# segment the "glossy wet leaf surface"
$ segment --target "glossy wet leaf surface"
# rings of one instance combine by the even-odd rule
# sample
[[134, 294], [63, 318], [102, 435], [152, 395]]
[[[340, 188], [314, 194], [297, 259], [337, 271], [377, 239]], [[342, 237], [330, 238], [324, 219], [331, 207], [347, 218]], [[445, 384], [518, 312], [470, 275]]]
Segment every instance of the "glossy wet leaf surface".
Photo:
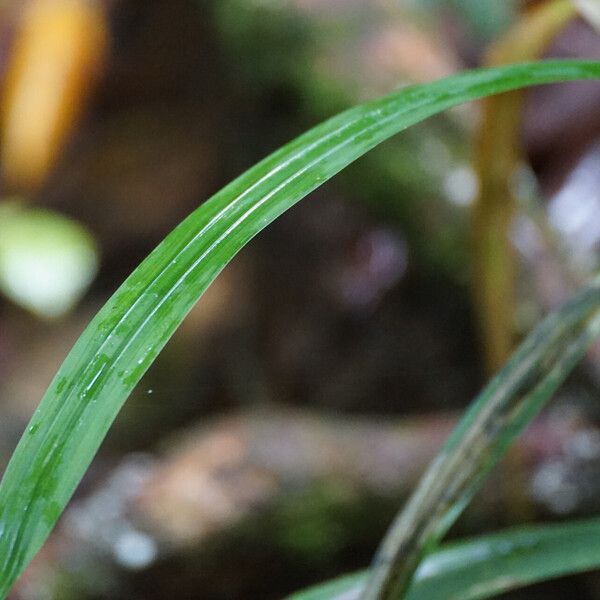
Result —
[[[512, 530], [446, 546], [424, 559], [417, 571], [414, 580], [405, 596], [406, 600], [480, 600], [540, 581], [593, 569], [600, 567], [600, 520], [593, 519], [564, 525], [536, 526]], [[287, 600], [358, 600], [366, 579], [366, 573], [360, 573], [338, 579], [291, 596]]]
[[395, 133], [449, 107], [484, 96], [531, 85], [570, 80], [600, 77], [600, 63], [587, 61], [554, 61], [463, 73], [446, 80], [410, 87], [338, 115], [288, 144], [232, 182], [183, 221], [129, 277], [90, 324], [65, 361], [33, 417], [9, 465], [0, 486], [0, 597], [4, 597], [13, 583], [46, 539], [88, 466], [124, 401], [199, 297], [230, 260], [255, 235], [295, 203], [361, 155]]

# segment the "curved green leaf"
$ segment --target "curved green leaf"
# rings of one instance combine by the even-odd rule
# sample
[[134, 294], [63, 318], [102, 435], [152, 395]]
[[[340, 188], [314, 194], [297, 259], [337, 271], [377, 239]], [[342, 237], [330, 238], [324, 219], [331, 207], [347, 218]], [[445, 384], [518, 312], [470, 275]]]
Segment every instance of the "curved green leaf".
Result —
[[532, 85], [568, 80], [600, 78], [599, 61], [548, 61], [467, 72], [437, 82], [410, 87], [340, 114], [293, 141], [236, 179], [184, 220], [129, 277], [89, 325], [64, 362], [33, 417], [10, 462], [0, 486], [0, 597], [4, 597], [12, 584], [43, 543], [69, 499], [124, 401], [195, 302], [232, 257], [258, 232], [303, 197], [380, 142], [403, 129], [449, 107], [484, 96]]
[[[406, 600], [480, 600], [541, 581], [566, 575], [590, 570], [600, 567], [600, 518], [560, 525], [533, 526], [511, 530], [445, 546], [423, 560], [406, 595]], [[292, 595], [287, 600], [357, 600], [363, 590], [367, 575], [366, 571], [341, 578]]]
[[362, 599], [375, 600], [401, 597], [424, 554], [432, 550], [462, 512], [492, 469], [504, 455], [513, 442], [544, 406], [600, 333], [600, 279], [580, 292], [561, 309], [545, 318], [518, 348], [507, 364], [478, 395], [442, 449], [430, 465], [406, 504], [388, 531], [377, 553]]

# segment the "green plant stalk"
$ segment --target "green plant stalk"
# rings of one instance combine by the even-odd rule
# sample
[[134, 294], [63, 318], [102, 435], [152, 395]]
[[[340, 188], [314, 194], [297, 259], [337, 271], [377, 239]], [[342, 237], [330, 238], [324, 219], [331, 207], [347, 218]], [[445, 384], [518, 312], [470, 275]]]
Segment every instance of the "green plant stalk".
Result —
[[[590, 570], [600, 567], [600, 519], [594, 519], [558, 525], [534, 526], [514, 529], [444, 546], [425, 558], [417, 570], [406, 595], [406, 600], [481, 600], [541, 581]], [[286, 600], [357, 600], [364, 587], [368, 573], [362, 572], [334, 580], [292, 595]]]
[[526, 339], [507, 364], [475, 400], [441, 451], [431, 464], [412, 495], [388, 532], [374, 560], [369, 580], [361, 598], [372, 600], [402, 598], [419, 563], [427, 552], [432, 550], [458, 517], [494, 466], [549, 399], [600, 333], [600, 280], [578, 294], [559, 311], [548, 316]]
[[489, 95], [527, 86], [568, 80], [600, 78], [600, 61], [550, 61], [466, 72], [444, 80], [407, 88], [340, 114], [304, 134], [264, 160], [224, 188], [182, 222], [130, 276], [95, 317], [72, 349], [47, 391], [17, 447], [0, 484], [0, 597], [4, 598], [14, 582], [44, 542], [75, 489], [123, 403], [199, 297], [237, 252], [255, 235], [294, 204], [361, 155], [395, 133], [434, 114], [461, 103]]

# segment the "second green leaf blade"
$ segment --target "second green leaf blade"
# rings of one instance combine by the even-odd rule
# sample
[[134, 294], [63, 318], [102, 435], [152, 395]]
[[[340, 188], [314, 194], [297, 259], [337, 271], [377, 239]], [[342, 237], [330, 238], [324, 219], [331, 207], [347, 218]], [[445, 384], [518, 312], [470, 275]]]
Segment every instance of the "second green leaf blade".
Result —
[[60, 369], [21, 440], [0, 485], [0, 597], [4, 597], [48, 535], [84, 473], [124, 401], [199, 297], [224, 267], [250, 239], [291, 206], [364, 153], [397, 132], [449, 107], [488, 95], [537, 84], [580, 79], [600, 78], [600, 63], [593, 61], [554, 61], [543, 63], [516, 65], [464, 73], [442, 81], [411, 87], [345, 112], [301, 136], [239, 177], [181, 223], [119, 288], [82, 335]]
[[[535, 526], [514, 529], [461, 542], [445, 545], [424, 559], [417, 571], [405, 598], [409, 600], [482, 600], [538, 582], [562, 576], [591, 570], [600, 567], [600, 518], [557, 525]], [[362, 572], [337, 579], [292, 595], [285, 600], [358, 600], [363, 589], [368, 573]]]

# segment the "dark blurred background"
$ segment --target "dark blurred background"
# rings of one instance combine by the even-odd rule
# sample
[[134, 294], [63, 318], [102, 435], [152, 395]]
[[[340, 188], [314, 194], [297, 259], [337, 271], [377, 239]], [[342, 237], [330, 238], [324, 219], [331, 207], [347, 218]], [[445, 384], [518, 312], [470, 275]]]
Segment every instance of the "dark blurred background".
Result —
[[[321, 580], [366, 566], [390, 521], [460, 414], [493, 371], [482, 348], [495, 342], [479, 333], [472, 291], [481, 284], [471, 268], [472, 208], [481, 187], [473, 141], [486, 135], [480, 105], [468, 105], [428, 120], [377, 148], [291, 210], [251, 243], [208, 290], [128, 401], [54, 533], [12, 593], [11, 600], [274, 599]], [[349, 0], [31, 0], [0, 3], [0, 68], [2, 77], [0, 251], [0, 468], [4, 465], [56, 369], [87, 322], [134, 267], [185, 216], [236, 175], [307, 128], [342, 109], [407, 84], [431, 80], [487, 63], [491, 44], [548, 2]], [[519, 161], [510, 181], [515, 208], [509, 233], [517, 278], [511, 320], [515, 341], [590, 276], [597, 266], [600, 226], [600, 86], [578, 82], [528, 91], [518, 126]], [[600, 512], [600, 352], [594, 350], [516, 447], [454, 529], [452, 538], [524, 523]], [[542, 48], [544, 56], [600, 58], [600, 40], [593, 20], [572, 14]], [[600, 577], [592, 574], [537, 586], [505, 598], [600, 598]]]

